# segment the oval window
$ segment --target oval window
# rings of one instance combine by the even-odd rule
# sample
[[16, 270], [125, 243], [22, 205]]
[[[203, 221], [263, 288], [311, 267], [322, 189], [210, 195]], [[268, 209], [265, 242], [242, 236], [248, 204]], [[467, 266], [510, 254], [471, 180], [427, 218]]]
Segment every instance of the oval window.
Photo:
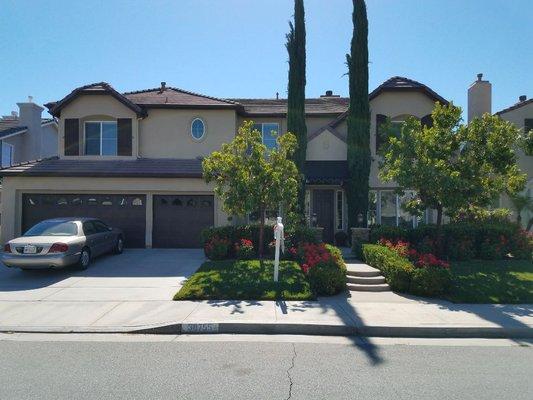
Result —
[[200, 140], [204, 137], [205, 133], [205, 124], [202, 119], [198, 118], [196, 118], [192, 121], [191, 126], [191, 134], [194, 140]]

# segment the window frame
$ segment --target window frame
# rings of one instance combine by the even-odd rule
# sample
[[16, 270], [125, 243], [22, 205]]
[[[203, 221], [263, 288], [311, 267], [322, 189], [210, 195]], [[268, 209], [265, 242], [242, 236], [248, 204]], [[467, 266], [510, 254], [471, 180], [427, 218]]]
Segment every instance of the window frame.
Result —
[[[118, 156], [118, 121], [114, 120], [89, 120], [84, 122], [83, 126], [84, 140], [83, 147], [84, 153], [83, 151], [84, 156], [89, 156], [114, 157]], [[102, 154], [103, 146], [103, 124], [105, 123], [114, 124], [116, 133], [115, 138], [116, 145], [115, 154]], [[99, 124], [100, 128], [99, 135], [99, 154], [87, 154], [87, 124], [91, 124], [89, 123]]]
[[[261, 134], [262, 142], [267, 148], [268, 150], [277, 149], [278, 143], [277, 145], [277, 141], [275, 141], [275, 147], [269, 147], [268, 146], [265, 142], [265, 125], [274, 125], [278, 126], [276, 131], [278, 137], [280, 134], [280, 123], [278, 122], [254, 122], [253, 127], [253, 129], [257, 129], [258, 131], [257, 126], [261, 125], [261, 131], [260, 129]], [[270, 135], [273, 130], [267, 133]]]
[[[13, 165], [14, 151], [15, 146], [12, 144], [2, 141], [2, 147], [1, 151], [2, 151], [1, 167], [9, 167]], [[9, 164], [5, 163], [4, 158], [4, 147], [9, 148]]]
[[[191, 120], [190, 127], [190, 133], [191, 137], [194, 141], [199, 142], [205, 139], [207, 131], [207, 125], [204, 119], [200, 117], [195, 117]], [[203, 128], [203, 132], [201, 137], [197, 138], [194, 136], [193, 131], [193, 126], [196, 121], [200, 121], [202, 124]]]

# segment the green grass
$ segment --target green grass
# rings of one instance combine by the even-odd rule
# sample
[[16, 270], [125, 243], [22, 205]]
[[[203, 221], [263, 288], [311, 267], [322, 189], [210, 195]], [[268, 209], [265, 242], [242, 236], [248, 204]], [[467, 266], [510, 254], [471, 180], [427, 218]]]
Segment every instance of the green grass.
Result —
[[533, 303], [533, 263], [525, 260], [500, 260], [494, 261], [476, 260], [474, 261], [456, 262], [451, 265], [452, 277], [452, 288], [447, 298], [453, 302], [472, 303]]
[[228, 260], [226, 261], [213, 261], [205, 262], [186, 282], [179, 292], [174, 296], [174, 300], [225, 300], [229, 299], [240, 300], [306, 300], [315, 298], [306, 279], [297, 263], [289, 261], [280, 261], [279, 283], [273, 283], [273, 261], [247, 260]]

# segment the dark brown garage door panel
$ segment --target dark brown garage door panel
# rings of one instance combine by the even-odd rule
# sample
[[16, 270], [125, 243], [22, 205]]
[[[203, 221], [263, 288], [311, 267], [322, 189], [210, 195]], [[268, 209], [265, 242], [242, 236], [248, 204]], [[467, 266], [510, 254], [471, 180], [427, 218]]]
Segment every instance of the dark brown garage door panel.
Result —
[[123, 229], [125, 236], [125, 243], [127, 247], [145, 247], [146, 223], [146, 196], [137, 194], [33, 194], [25, 193], [22, 197], [22, 231], [24, 232], [36, 223], [49, 218], [70, 217], [91, 217], [100, 219], [111, 226]]
[[154, 195], [153, 200], [153, 247], [168, 248], [192, 248], [201, 247], [201, 243], [200, 234], [203, 229], [214, 225], [214, 199], [212, 195]]

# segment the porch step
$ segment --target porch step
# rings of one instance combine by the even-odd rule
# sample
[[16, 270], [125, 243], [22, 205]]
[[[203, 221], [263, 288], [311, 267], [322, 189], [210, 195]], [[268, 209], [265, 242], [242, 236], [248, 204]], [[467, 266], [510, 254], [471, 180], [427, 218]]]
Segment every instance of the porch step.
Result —
[[381, 271], [375, 268], [369, 266], [363, 263], [346, 263], [347, 271], [347, 275], [362, 277], [375, 277], [381, 275]]
[[354, 291], [377, 292], [390, 291], [390, 289], [389, 285], [385, 283], [377, 284], [363, 284], [351, 283], [347, 283], [347, 287], [349, 291]]
[[382, 276], [369, 276], [371, 277], [363, 276], [354, 276], [348, 275], [347, 278], [347, 282], [350, 283], [358, 284], [371, 285], [382, 284], [386, 282], [385, 278]]

